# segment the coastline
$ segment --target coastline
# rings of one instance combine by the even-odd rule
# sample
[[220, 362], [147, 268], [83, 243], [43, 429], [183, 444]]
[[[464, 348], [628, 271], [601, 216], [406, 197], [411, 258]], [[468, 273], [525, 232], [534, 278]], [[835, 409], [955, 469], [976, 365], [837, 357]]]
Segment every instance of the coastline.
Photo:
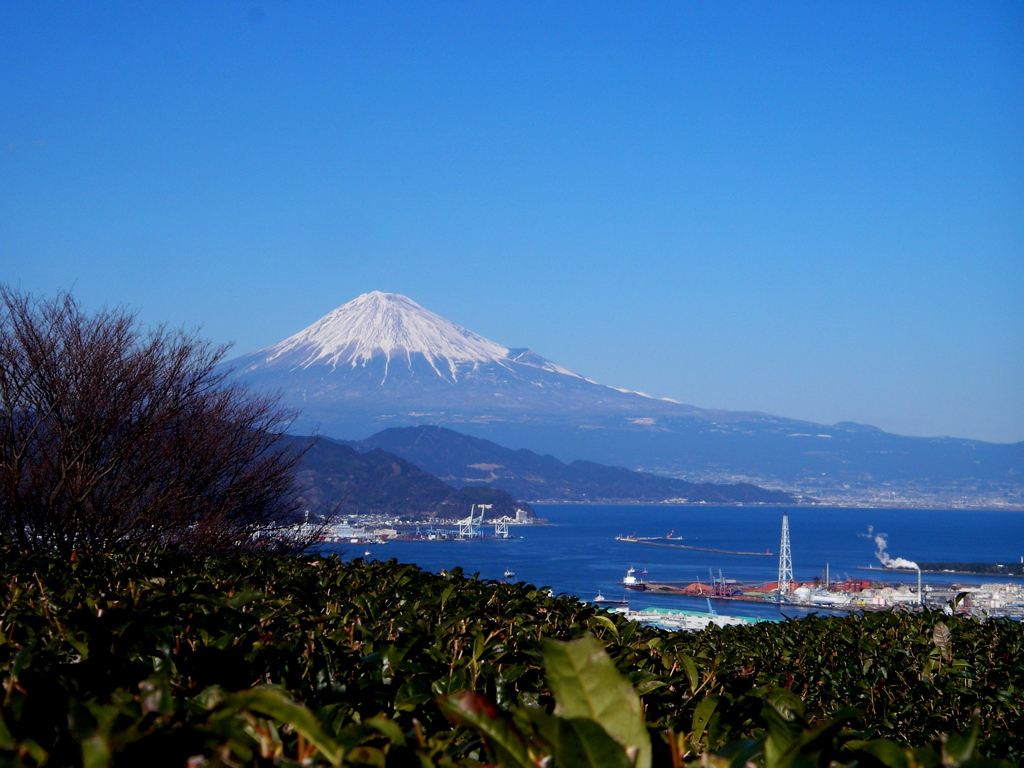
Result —
[[936, 503], [903, 503], [831, 501], [827, 502], [800, 502], [789, 504], [784, 504], [753, 502], [723, 502], [711, 504], [703, 502], [657, 501], [641, 501], [617, 499], [609, 500], [546, 500], [519, 500], [524, 504], [549, 506], [637, 506], [661, 508], [679, 507], [686, 508], [715, 508], [724, 507], [733, 508], [773, 510], [782, 509], [842, 509], [930, 511], [997, 512], [1024, 512], [1024, 505], [940, 505]]
[[[930, 574], [948, 576], [972, 576], [986, 578], [990, 577], [994, 579], [1024, 579], [1024, 575], [1012, 574], [996, 574], [983, 572], [971, 571], [938, 570], [930, 569], [920, 569], [921, 574]], [[917, 569], [889, 568], [879, 568], [871, 566], [855, 567], [854, 570], [881, 573], [915, 574], [919, 572]]]

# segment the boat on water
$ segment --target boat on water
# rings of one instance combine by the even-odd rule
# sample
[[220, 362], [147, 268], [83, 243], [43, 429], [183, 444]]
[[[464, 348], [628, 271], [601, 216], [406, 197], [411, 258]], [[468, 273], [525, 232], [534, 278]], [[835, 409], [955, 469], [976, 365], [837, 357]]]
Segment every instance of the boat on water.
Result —
[[625, 575], [622, 581], [623, 586], [627, 589], [642, 591], [647, 589], [647, 584], [640, 578], [635, 575], [636, 571], [631, 565]]
[[603, 606], [628, 607], [628, 601], [624, 599], [622, 600], [617, 600], [605, 598], [601, 592], [599, 591], [595, 598], [591, 602], [596, 605]]
[[510, 568], [506, 568], [503, 575], [504, 575], [505, 580], [506, 579], [514, 578], [515, 574]]

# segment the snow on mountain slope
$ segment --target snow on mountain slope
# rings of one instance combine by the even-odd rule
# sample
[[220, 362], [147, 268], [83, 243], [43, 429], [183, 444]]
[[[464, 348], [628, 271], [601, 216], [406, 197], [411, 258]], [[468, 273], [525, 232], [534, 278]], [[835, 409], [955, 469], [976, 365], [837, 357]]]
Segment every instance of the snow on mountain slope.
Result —
[[524, 348], [508, 348], [472, 332], [429, 311], [404, 295], [375, 291], [358, 296], [297, 333], [276, 344], [230, 361], [235, 376], [301, 394], [302, 407], [308, 410], [311, 400], [349, 400], [371, 396], [372, 389], [384, 396], [399, 397], [413, 408], [417, 395], [455, 387], [464, 399], [471, 389], [478, 394], [506, 399], [495, 407], [522, 407], [530, 400], [543, 409], [555, 391], [570, 389], [576, 398], [584, 391], [597, 398], [622, 395], [672, 403], [676, 402], [594, 382]]
[[439, 378], [455, 384], [460, 378], [494, 364], [510, 371], [526, 367], [583, 380], [580, 376], [526, 349], [510, 349], [476, 334], [429, 311], [405, 296], [376, 291], [364, 294], [336, 309], [311, 325], [283, 341], [242, 358], [240, 372], [244, 374], [262, 369], [300, 370], [318, 366], [334, 370], [348, 368], [370, 368], [380, 375], [380, 383], [385, 385], [389, 376], [399, 372], [394, 366], [403, 366], [411, 372], [423, 360]]
[[507, 358], [509, 350], [430, 312], [405, 296], [375, 291], [360, 296], [335, 310], [293, 336], [258, 353], [268, 365], [280, 357], [294, 367], [304, 368], [319, 362], [333, 367], [364, 365], [376, 356], [383, 356], [389, 364], [396, 358], [410, 364], [412, 355], [422, 355], [441, 378], [458, 379], [458, 364], [500, 361]]

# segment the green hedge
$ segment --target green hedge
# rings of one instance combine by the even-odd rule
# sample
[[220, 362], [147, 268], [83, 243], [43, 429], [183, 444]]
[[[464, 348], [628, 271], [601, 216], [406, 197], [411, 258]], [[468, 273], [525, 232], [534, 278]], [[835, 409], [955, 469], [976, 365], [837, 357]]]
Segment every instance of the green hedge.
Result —
[[0, 765], [437, 765], [476, 765], [503, 756], [500, 735], [512, 733], [531, 761], [554, 755], [554, 765], [582, 764], [555, 749], [566, 727], [616, 730], [600, 719], [575, 716], [557, 695], [558, 681], [571, 678], [587, 689], [590, 672], [571, 665], [572, 654], [543, 641], [595, 637], [642, 702], [654, 765], [672, 765], [701, 756], [706, 763], [753, 760], [770, 766], [847, 764], [907, 765], [980, 764], [978, 753], [1018, 761], [1024, 752], [1021, 688], [1024, 682], [1024, 631], [1015, 621], [891, 613], [801, 620], [678, 634], [645, 628], [570, 598], [525, 585], [488, 582], [454, 573], [439, 577], [409, 565], [264, 557], [210, 558], [161, 553], [56, 558], [0, 546], [0, 686]]

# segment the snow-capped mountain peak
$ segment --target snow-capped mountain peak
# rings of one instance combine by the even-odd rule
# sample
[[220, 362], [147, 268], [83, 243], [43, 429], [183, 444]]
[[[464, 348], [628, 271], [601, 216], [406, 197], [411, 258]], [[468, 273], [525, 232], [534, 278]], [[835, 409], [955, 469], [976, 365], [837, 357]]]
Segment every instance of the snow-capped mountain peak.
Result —
[[364, 365], [379, 355], [390, 364], [392, 360], [410, 361], [414, 355], [421, 355], [441, 377], [448, 379], [457, 379], [459, 365], [504, 361], [508, 358], [509, 349], [486, 339], [427, 310], [403, 295], [375, 291], [364, 294], [334, 310], [298, 333], [256, 354], [267, 364], [284, 357], [292, 367], [304, 368], [318, 363], [335, 367]]

